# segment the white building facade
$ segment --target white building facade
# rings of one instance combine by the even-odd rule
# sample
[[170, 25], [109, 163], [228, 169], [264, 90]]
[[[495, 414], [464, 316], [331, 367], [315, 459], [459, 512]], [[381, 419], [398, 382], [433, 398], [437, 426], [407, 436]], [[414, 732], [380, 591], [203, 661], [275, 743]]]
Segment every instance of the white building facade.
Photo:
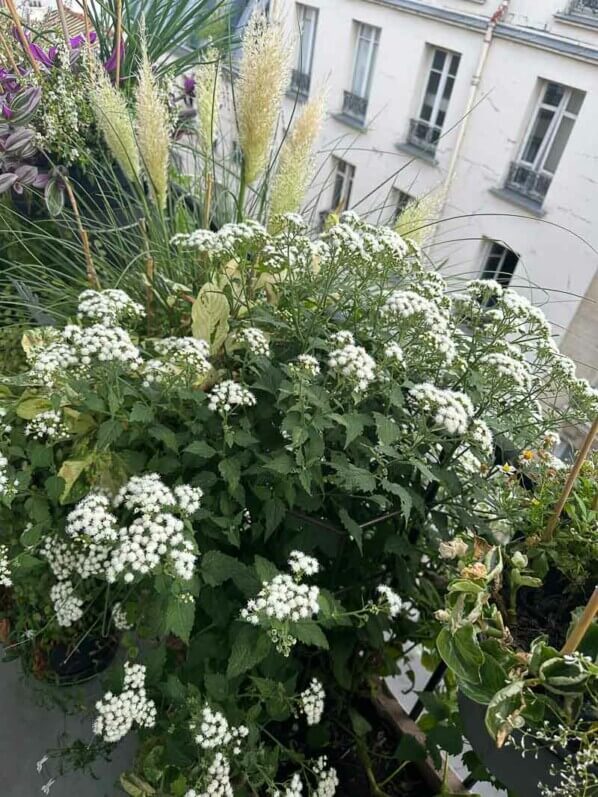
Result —
[[598, 262], [598, 0], [444, 0], [278, 0], [277, 10], [296, 39], [293, 77], [286, 110], [287, 120], [311, 94], [325, 89], [329, 114], [321, 137], [319, 166], [308, 204], [315, 220], [332, 209], [351, 208], [375, 221], [390, 222], [410, 198], [440, 197], [440, 221], [431, 227], [427, 254], [446, 273], [467, 278], [484, 275], [515, 287], [544, 309], [563, 348], [588, 366], [581, 371], [595, 384], [598, 380], [598, 309], [595, 278]]

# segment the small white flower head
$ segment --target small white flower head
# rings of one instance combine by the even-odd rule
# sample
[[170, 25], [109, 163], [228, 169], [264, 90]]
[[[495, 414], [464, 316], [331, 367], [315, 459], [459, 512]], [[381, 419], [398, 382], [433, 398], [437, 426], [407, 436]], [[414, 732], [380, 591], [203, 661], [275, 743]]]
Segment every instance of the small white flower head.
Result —
[[93, 732], [108, 743], [116, 743], [121, 739], [136, 725], [149, 729], [155, 725], [157, 713], [154, 701], [148, 698], [145, 686], [145, 677], [146, 669], [144, 665], [126, 662], [124, 666], [125, 677], [122, 692], [118, 696], [108, 691], [101, 700], [96, 703], [97, 716], [93, 724]]
[[72, 581], [65, 580], [59, 582], [53, 586], [50, 591], [50, 598], [53, 604], [57, 622], [60, 627], [70, 627], [80, 619], [83, 615], [83, 600], [76, 595]]
[[207, 782], [204, 791], [200, 792], [196, 797], [235, 797], [230, 779], [230, 763], [227, 757], [221, 752], [217, 752], [214, 757], [207, 771]]
[[173, 363], [180, 367], [196, 371], [199, 376], [205, 375], [212, 367], [209, 361], [210, 349], [209, 344], [204, 340], [188, 337], [169, 337], [154, 341], [154, 347], [157, 353], [167, 362]]
[[283, 792], [276, 790], [273, 795], [273, 797], [302, 797], [303, 793], [303, 784], [299, 773], [295, 773], [287, 784]]
[[527, 567], [528, 563], [528, 557], [520, 551], [516, 551], [511, 558], [511, 563], [512, 561], [513, 566], [519, 569], [523, 569]]
[[296, 359], [295, 363], [293, 363], [293, 369], [296, 371], [311, 377], [317, 376], [321, 370], [318, 360], [314, 356], [307, 354], [300, 354]]
[[117, 363], [129, 370], [136, 371], [142, 363], [139, 349], [134, 345], [128, 333], [124, 329], [114, 326], [106, 326], [102, 324], [94, 324], [89, 327], [81, 327], [73, 325], [66, 326], [63, 331], [63, 339], [69, 345], [76, 356], [76, 365], [81, 368], [86, 369], [93, 363]]
[[403, 605], [401, 599], [389, 586], [382, 584], [377, 587], [377, 591], [380, 597], [379, 598], [378, 606], [386, 612], [391, 618], [395, 618], [400, 614]]
[[324, 710], [325, 691], [321, 683], [317, 678], [313, 678], [308, 687], [299, 695], [299, 703], [301, 712], [305, 715], [307, 724], [312, 725], [318, 724], [321, 720]]
[[474, 408], [470, 398], [465, 394], [461, 392], [441, 389], [430, 383], [423, 383], [413, 387], [410, 391], [409, 395], [416, 408], [432, 416], [435, 426], [445, 430], [449, 435], [463, 435], [467, 432], [474, 415]]
[[328, 767], [328, 761], [326, 756], [321, 756], [314, 765], [314, 772], [318, 778], [317, 788], [313, 793], [315, 797], [334, 797], [339, 781], [336, 770], [332, 767]]
[[376, 363], [363, 347], [352, 344], [346, 344], [341, 348], [333, 350], [330, 354], [328, 364], [331, 370], [351, 384], [352, 388], [357, 392], [364, 392], [374, 380], [376, 375]]
[[8, 460], [3, 454], [0, 454], [0, 494], [6, 494], [10, 492], [9, 482], [8, 465], [9, 465]]
[[118, 536], [118, 520], [110, 510], [110, 499], [103, 493], [91, 492], [80, 501], [67, 517], [65, 531], [68, 536], [87, 545], [92, 544], [116, 542]]
[[252, 392], [243, 386], [232, 380], [225, 380], [214, 387], [210, 393], [209, 398], [209, 409], [222, 415], [226, 415], [241, 406], [255, 406], [256, 402], [256, 398]]
[[68, 436], [68, 430], [63, 422], [61, 413], [56, 411], [50, 410], [41, 413], [34, 418], [25, 426], [24, 431], [27, 436], [37, 440], [44, 440], [48, 442], [56, 442], [61, 440]]
[[77, 316], [80, 321], [87, 320], [109, 326], [119, 322], [129, 320], [133, 321], [142, 318], [145, 314], [143, 307], [131, 299], [124, 291], [117, 289], [111, 289], [99, 291], [89, 289], [82, 292], [79, 297], [78, 311]]
[[113, 502], [115, 507], [123, 506], [127, 509], [132, 510], [137, 514], [148, 515], [159, 513], [165, 509], [174, 507], [177, 503], [174, 494], [163, 482], [159, 474], [155, 473], [149, 473], [139, 476], [133, 476], [120, 490]]
[[250, 600], [241, 613], [241, 618], [257, 626], [262, 622], [267, 626], [272, 620], [282, 621], [289, 620], [295, 622], [315, 617], [319, 612], [319, 587], [298, 583], [290, 574], [279, 574], [270, 581], [265, 583], [255, 599]]
[[270, 347], [267, 336], [259, 329], [255, 327], [248, 327], [238, 332], [236, 338], [240, 343], [244, 344], [251, 353], [257, 356], [270, 357]]
[[354, 336], [350, 331], [346, 330], [340, 330], [330, 336], [330, 340], [332, 345], [340, 348], [347, 345], [354, 345], [355, 343]]
[[298, 550], [295, 550], [290, 553], [288, 562], [290, 570], [298, 577], [315, 575], [319, 572], [320, 568], [318, 560]]
[[403, 350], [398, 344], [393, 342], [387, 345], [384, 350], [385, 356], [392, 366], [402, 368], [405, 366], [405, 358]]
[[465, 541], [459, 538], [456, 538], [449, 541], [444, 541], [440, 542], [438, 548], [439, 554], [442, 559], [449, 560], [456, 558], [462, 558], [467, 554], [469, 547]]
[[11, 587], [13, 584], [11, 573], [8, 547], [6, 545], [0, 544], [0, 586]]
[[184, 515], [191, 516], [200, 508], [203, 492], [202, 488], [186, 485], [178, 485], [173, 490], [179, 509]]
[[241, 740], [247, 737], [249, 732], [247, 727], [243, 725], [237, 726], [231, 726], [225, 716], [220, 711], [214, 710], [207, 704], [202, 710], [198, 722], [192, 723], [192, 728], [195, 732], [195, 742], [204, 750], [217, 750], [221, 751], [227, 748], [235, 755], [239, 755], [241, 751], [240, 744]]
[[76, 352], [72, 346], [59, 342], [53, 342], [46, 348], [35, 352], [33, 356], [32, 365], [32, 375], [38, 378], [42, 382], [50, 386], [54, 384], [58, 376], [78, 366], [79, 360]]
[[126, 611], [120, 602], [116, 602], [112, 608], [112, 621], [116, 629], [122, 631], [130, 630], [133, 626], [129, 621]]

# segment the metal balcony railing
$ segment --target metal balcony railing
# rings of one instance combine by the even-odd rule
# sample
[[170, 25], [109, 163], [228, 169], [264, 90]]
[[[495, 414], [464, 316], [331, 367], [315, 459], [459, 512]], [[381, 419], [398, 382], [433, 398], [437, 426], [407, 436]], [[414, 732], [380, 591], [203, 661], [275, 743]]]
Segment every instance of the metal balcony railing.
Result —
[[342, 113], [360, 122], [364, 122], [366, 116], [368, 103], [367, 99], [359, 96], [347, 91], [344, 91], [343, 104]]
[[443, 129], [428, 122], [418, 119], [411, 119], [410, 124], [408, 138], [408, 143], [428, 153], [433, 154], [436, 152], [437, 144]]
[[310, 87], [311, 76], [296, 69], [293, 68], [291, 78], [291, 92], [304, 96], [308, 96]]
[[598, 0], [572, 0], [569, 9], [569, 13], [590, 15], [598, 18]]
[[545, 172], [536, 170], [527, 164], [519, 162], [513, 162], [510, 166], [508, 175], [506, 180], [505, 187], [537, 203], [542, 204], [552, 181], [552, 175]]

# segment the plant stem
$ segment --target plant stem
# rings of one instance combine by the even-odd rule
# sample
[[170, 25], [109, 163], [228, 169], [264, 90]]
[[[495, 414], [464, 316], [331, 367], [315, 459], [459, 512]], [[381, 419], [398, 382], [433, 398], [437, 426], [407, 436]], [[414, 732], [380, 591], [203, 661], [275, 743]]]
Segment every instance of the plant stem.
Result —
[[542, 536], [543, 541], [547, 542], [553, 539], [558, 522], [564, 507], [568, 499], [576, 479], [598, 433], [598, 416], [594, 421], [587, 435], [566, 481], [562, 494]]
[[83, 12], [84, 20], [85, 31], [86, 41], [86, 47], [89, 55], [91, 55], [91, 31], [89, 19], [89, 14], [87, 0], [81, 0]]
[[115, 71], [115, 85], [118, 89], [120, 83], [121, 63], [121, 52], [122, 30], [122, 0], [116, 0], [116, 10], [115, 33], [115, 56], [116, 60]]
[[145, 288], [146, 302], [147, 334], [151, 335], [153, 323], [153, 305], [154, 291], [155, 261], [151, 254], [147, 230], [146, 220], [144, 218], [139, 220], [139, 224], [144, 241], [145, 257], [145, 270], [146, 284]]
[[67, 48], [69, 45], [70, 39], [67, 22], [65, 10], [63, 0], [56, 0], [56, 5], [64, 38]]
[[8, 60], [15, 75], [20, 75], [19, 71], [18, 66], [14, 58], [14, 55], [5, 38], [3, 33], [0, 30], [0, 44]]
[[89, 286], [97, 290], [101, 288], [91, 253], [87, 231], [84, 229], [78, 207], [77, 201], [68, 177], [63, 178], [65, 188], [77, 225], [86, 263], [86, 272]]
[[213, 187], [212, 176], [209, 172], [206, 175], [206, 181], [205, 196], [203, 212], [203, 222], [205, 230], [209, 228], [211, 213], [212, 185]]
[[244, 215], [244, 210], [246, 190], [247, 185], [246, 180], [244, 166], [241, 173], [238, 198], [237, 199], [237, 222], [239, 223], [243, 221]]
[[577, 649], [598, 612], [598, 585], [594, 591], [580, 618], [574, 627], [571, 633], [567, 639], [561, 651], [562, 654], [571, 654]]

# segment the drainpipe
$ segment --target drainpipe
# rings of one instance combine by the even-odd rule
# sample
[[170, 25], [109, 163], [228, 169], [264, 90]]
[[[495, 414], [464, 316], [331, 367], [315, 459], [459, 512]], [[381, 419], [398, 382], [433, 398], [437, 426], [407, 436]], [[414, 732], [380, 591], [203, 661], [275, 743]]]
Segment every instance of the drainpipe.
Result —
[[503, 19], [509, 7], [510, 0], [502, 0], [498, 8], [490, 18], [485, 33], [477, 67], [471, 81], [471, 88], [462, 121], [459, 126], [458, 133], [443, 187], [441, 207], [439, 211], [440, 218], [445, 206], [452, 181], [454, 177], [470, 117], [475, 104], [479, 87], [497, 24]]

